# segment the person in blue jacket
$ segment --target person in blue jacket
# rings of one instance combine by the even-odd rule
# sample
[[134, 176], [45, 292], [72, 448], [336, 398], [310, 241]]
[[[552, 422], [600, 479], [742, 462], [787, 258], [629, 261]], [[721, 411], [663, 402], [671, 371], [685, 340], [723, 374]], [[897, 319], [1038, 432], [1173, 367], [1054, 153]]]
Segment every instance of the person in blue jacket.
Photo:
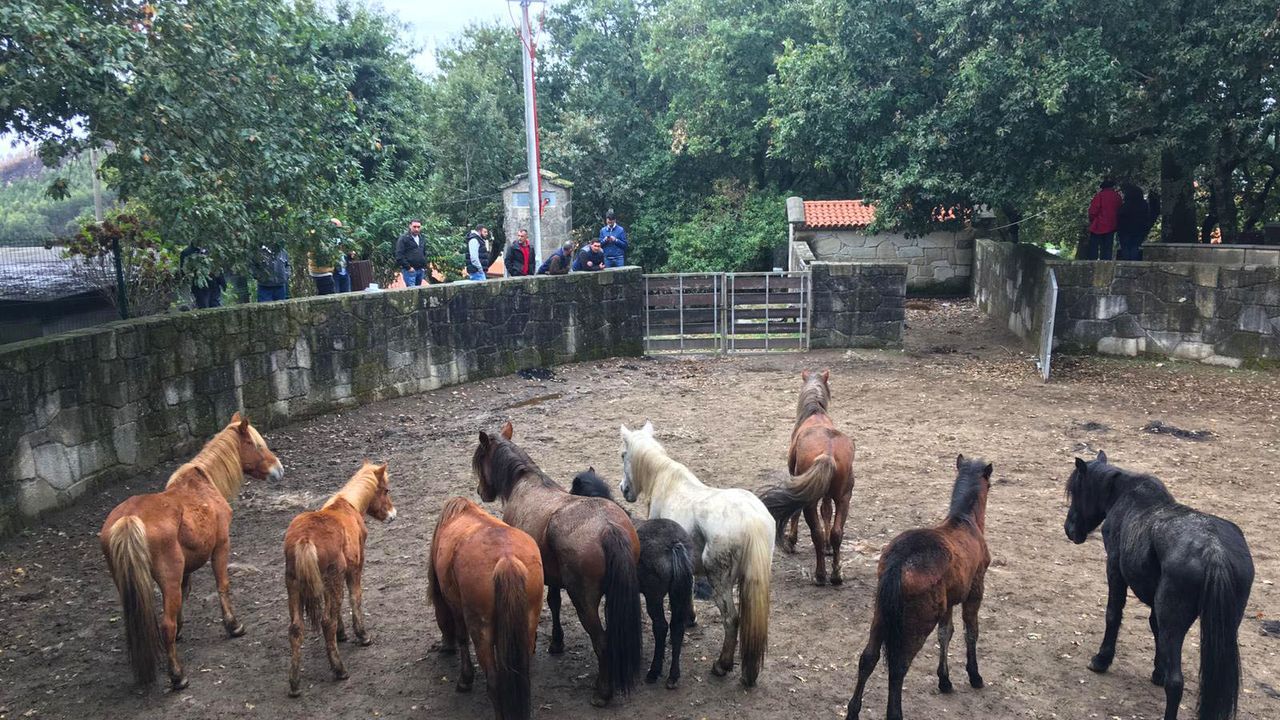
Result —
[[601, 244], [599, 240], [593, 240], [590, 244], [582, 249], [575, 260], [572, 268], [574, 272], [587, 271], [598, 271], [603, 269], [606, 259], [601, 248]]
[[606, 215], [606, 224], [599, 232], [599, 241], [603, 250], [605, 261], [605, 267], [621, 267], [625, 265], [625, 254], [628, 248], [628, 243], [626, 231], [622, 226], [617, 224], [614, 212], [610, 209]]

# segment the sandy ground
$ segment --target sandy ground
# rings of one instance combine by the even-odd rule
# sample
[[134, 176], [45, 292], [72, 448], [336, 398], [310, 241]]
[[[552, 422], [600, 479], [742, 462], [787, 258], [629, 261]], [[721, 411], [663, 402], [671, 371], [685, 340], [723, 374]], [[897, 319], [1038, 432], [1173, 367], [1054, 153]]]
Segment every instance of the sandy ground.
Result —
[[[1084, 668], [1102, 635], [1105, 587], [1103, 546], [1096, 535], [1080, 547], [1065, 540], [1063, 483], [1075, 457], [1106, 449], [1113, 462], [1162, 476], [1179, 500], [1238, 522], [1251, 542], [1258, 573], [1240, 638], [1244, 669], [1241, 718], [1280, 718], [1280, 638], [1262, 634], [1263, 621], [1280, 617], [1277, 519], [1280, 515], [1280, 375], [1177, 364], [1064, 358], [1053, 383], [1041, 385], [1015, 341], [963, 303], [919, 303], [909, 313], [908, 349], [714, 358], [622, 359], [557, 368], [556, 380], [496, 379], [299, 422], [266, 435], [289, 471], [281, 484], [250, 482], [234, 507], [232, 584], [246, 637], [228, 641], [222, 633], [211, 574], [202, 570], [195, 578], [181, 651], [192, 683], [186, 692], [137, 691], [128, 678], [117, 599], [96, 544], [96, 532], [109, 509], [130, 494], [158, 489], [176, 464], [92, 495], [39, 528], [0, 542], [0, 718], [295, 718], [322, 717], [466, 718], [492, 716], [481, 681], [469, 696], [455, 693], [456, 659], [427, 651], [438, 636], [427, 601], [424, 562], [437, 511], [450, 495], [475, 495], [468, 463], [477, 432], [512, 418], [517, 439], [552, 476], [563, 481], [590, 464], [614, 482], [620, 475], [618, 424], [652, 420], [669, 451], [711, 485], [757, 488], [784, 478], [786, 449], [802, 367], [831, 368], [834, 418], [858, 442], [857, 483], [846, 541], [845, 585], [839, 589], [811, 585], [812, 547], [803, 533], [798, 556], [775, 556], [769, 653], [758, 689], [708, 673], [722, 634], [713, 606], [699, 602], [700, 625], [688, 638], [682, 687], [644, 686], [604, 711], [589, 707], [595, 664], [585, 635], [570, 612], [566, 615], [567, 653], [554, 658], [545, 653], [550, 621], [543, 615], [533, 689], [539, 718], [841, 718], [867, 631], [877, 552], [897, 532], [937, 521], [946, 508], [957, 452], [984, 456], [996, 466], [986, 529], [994, 561], [987, 580], [979, 653], [987, 688], [975, 692], [964, 683], [962, 634], [950, 646], [955, 694], [942, 697], [935, 687], [936, 648], [927, 645], [908, 675], [903, 705], [909, 716], [1005, 718], [1158, 718], [1164, 693], [1148, 683], [1152, 651], [1146, 608], [1131, 599], [1113, 670], [1098, 676]], [[307, 638], [302, 700], [286, 698], [287, 645], [281, 544], [289, 519], [335, 490], [365, 457], [390, 461], [398, 522], [370, 527], [365, 608], [374, 646], [342, 645], [351, 680], [332, 682], [319, 643]], [[1192, 717], [1197, 696], [1198, 630], [1193, 629], [1185, 654], [1187, 685], [1183, 717]], [[886, 682], [883, 664], [871, 680], [864, 717], [882, 717]], [[1141, 430], [1153, 420], [1214, 435], [1202, 443]]]

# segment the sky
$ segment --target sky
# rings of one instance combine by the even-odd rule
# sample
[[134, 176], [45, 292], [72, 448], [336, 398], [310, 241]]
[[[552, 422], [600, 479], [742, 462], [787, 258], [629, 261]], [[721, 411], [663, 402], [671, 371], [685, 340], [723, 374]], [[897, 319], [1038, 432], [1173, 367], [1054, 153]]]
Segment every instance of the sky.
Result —
[[[437, 49], [445, 45], [469, 24], [479, 22], [498, 21], [515, 26], [511, 19], [519, 14], [519, 4], [506, 0], [355, 0], [371, 6], [380, 6], [409, 26], [407, 32], [407, 46], [419, 49], [412, 57], [415, 67], [426, 76], [436, 72], [435, 54]], [[12, 146], [13, 136], [0, 132], [0, 158], [21, 150]], [[535, 4], [532, 10], [537, 11], [540, 5]]]

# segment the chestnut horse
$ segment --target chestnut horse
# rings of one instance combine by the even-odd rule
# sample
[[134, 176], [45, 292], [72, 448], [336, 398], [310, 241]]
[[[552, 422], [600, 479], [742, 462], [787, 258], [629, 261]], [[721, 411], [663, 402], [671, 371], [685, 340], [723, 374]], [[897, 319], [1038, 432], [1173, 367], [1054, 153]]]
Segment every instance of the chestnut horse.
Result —
[[855, 720], [859, 715], [866, 681], [879, 660], [882, 644], [887, 655], [889, 682], [887, 720], [902, 720], [901, 696], [905, 673], [936, 624], [940, 649], [937, 672], [940, 693], [952, 692], [947, 659], [948, 645], [953, 633], [952, 617], [954, 605], [962, 605], [967, 655], [966, 669], [971, 687], [980, 689], [984, 684], [978, 669], [976, 646], [978, 635], [978, 612], [983, 596], [985, 572], [991, 560], [984, 536], [986, 505], [993, 467], [982, 460], [967, 460], [960, 454], [956, 462], [958, 472], [946, 521], [932, 528], [910, 530], [897, 536], [883, 549], [879, 563], [879, 578], [869, 639], [859, 660], [857, 685], [847, 707], [847, 720]]
[[[641, 666], [641, 626], [637, 564], [640, 552], [639, 540], [629, 517], [618, 505], [605, 499], [574, 496], [542, 472], [523, 450], [510, 441], [513, 426], [508, 421], [497, 436], [479, 432], [479, 444], [473, 456], [473, 469], [478, 478], [478, 493], [487, 503], [501, 498], [504, 505], [503, 521], [528, 533], [540, 547], [545, 582], [549, 589], [547, 600], [553, 622], [550, 653], [563, 653], [563, 631], [560, 619], [561, 587], [567, 590], [581, 622], [590, 637], [599, 664], [592, 705], [605, 706], [616, 689], [629, 694]], [[598, 609], [602, 599], [606, 599], [603, 627]]]
[[[189, 590], [191, 574], [210, 560], [220, 599], [223, 624], [229, 638], [244, 635], [244, 628], [236, 619], [232, 608], [228, 574], [229, 530], [232, 514], [229, 500], [237, 495], [246, 474], [254, 478], [278, 480], [283, 476], [283, 467], [256, 430], [237, 411], [224, 429], [215, 435], [191, 461], [178, 468], [169, 479], [163, 492], [134, 496], [119, 504], [108, 516], [99, 535], [101, 546], [122, 602], [127, 649], [136, 681], [144, 684], [154, 682], [161, 644], [168, 655], [170, 680], [174, 691], [189, 685], [176, 652], [176, 641], [181, 631], [183, 602]], [[153, 582], [161, 589], [164, 615], [157, 630], [152, 587]]]
[[455, 497], [445, 505], [432, 539], [429, 567], [429, 588], [431, 601], [442, 636], [441, 651], [450, 653], [461, 648], [458, 692], [470, 691], [475, 676], [468, 647], [469, 638], [486, 678], [486, 685], [497, 720], [524, 720], [531, 717], [530, 663], [535, 648], [544, 579], [539, 547], [528, 534], [497, 519], [466, 498]]
[[291, 522], [286, 532], [284, 549], [286, 564], [285, 578], [288, 597], [291, 658], [289, 677], [289, 697], [300, 697], [301, 650], [305, 615], [315, 630], [323, 633], [330, 665], [336, 679], [344, 681], [348, 677], [337, 649], [337, 642], [346, 639], [341, 617], [344, 583], [349, 593], [353, 630], [361, 646], [372, 644], [365, 629], [362, 607], [362, 577], [367, 530], [363, 515], [388, 523], [396, 518], [396, 510], [390, 498], [385, 464], [377, 465], [366, 461], [341, 489], [327, 500], [320, 510], [301, 513]]
[[[788, 453], [789, 484], [768, 489], [759, 496], [776, 520], [779, 536], [787, 520], [791, 521], [790, 533], [782, 547], [788, 552], [795, 552], [798, 537], [797, 514], [801, 509], [810, 531], [816, 554], [815, 583], [822, 586], [827, 580], [825, 557], [829, 548], [833, 557], [830, 581], [833, 586], [843, 583], [840, 551], [854, 483], [852, 466], [855, 449], [853, 441], [835, 428], [827, 410], [830, 401], [829, 370], [811, 374], [808, 370], [802, 372], [802, 387], [797, 404], [797, 416]], [[819, 502], [821, 502], [821, 524], [819, 524]]]

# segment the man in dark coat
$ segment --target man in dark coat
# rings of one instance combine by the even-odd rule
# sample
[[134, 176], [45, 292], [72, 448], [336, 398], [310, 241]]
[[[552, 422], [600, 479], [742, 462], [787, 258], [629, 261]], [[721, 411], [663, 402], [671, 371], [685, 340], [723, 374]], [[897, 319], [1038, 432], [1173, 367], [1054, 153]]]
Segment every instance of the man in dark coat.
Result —
[[469, 279], [475, 281], [482, 281], [486, 279], [486, 272], [490, 264], [488, 242], [489, 231], [485, 225], [478, 225], [467, 235], [466, 264], [466, 269]]
[[1119, 245], [1118, 260], [1128, 260], [1135, 261], [1143, 259], [1141, 247], [1152, 226], [1152, 219], [1148, 204], [1140, 188], [1132, 183], [1127, 183], [1122, 186], [1123, 201], [1117, 216], [1117, 236]]
[[420, 220], [414, 219], [410, 224], [407, 232], [400, 236], [396, 244], [395, 258], [401, 270], [406, 287], [420, 286], [424, 278], [426, 263], [424, 242], [421, 233], [422, 224]]
[[529, 243], [527, 230], [522, 229], [518, 231], [516, 242], [509, 247], [504, 259], [507, 277], [518, 277], [532, 275], [536, 268], [533, 249]]
[[605, 257], [601, 247], [599, 240], [593, 240], [590, 245], [583, 248], [579, 253], [573, 265], [573, 271], [598, 271], [603, 269], [605, 262]]
[[570, 271], [573, 259], [574, 242], [566, 240], [559, 249], [546, 259], [538, 269], [536, 274], [561, 275], [566, 274]]

